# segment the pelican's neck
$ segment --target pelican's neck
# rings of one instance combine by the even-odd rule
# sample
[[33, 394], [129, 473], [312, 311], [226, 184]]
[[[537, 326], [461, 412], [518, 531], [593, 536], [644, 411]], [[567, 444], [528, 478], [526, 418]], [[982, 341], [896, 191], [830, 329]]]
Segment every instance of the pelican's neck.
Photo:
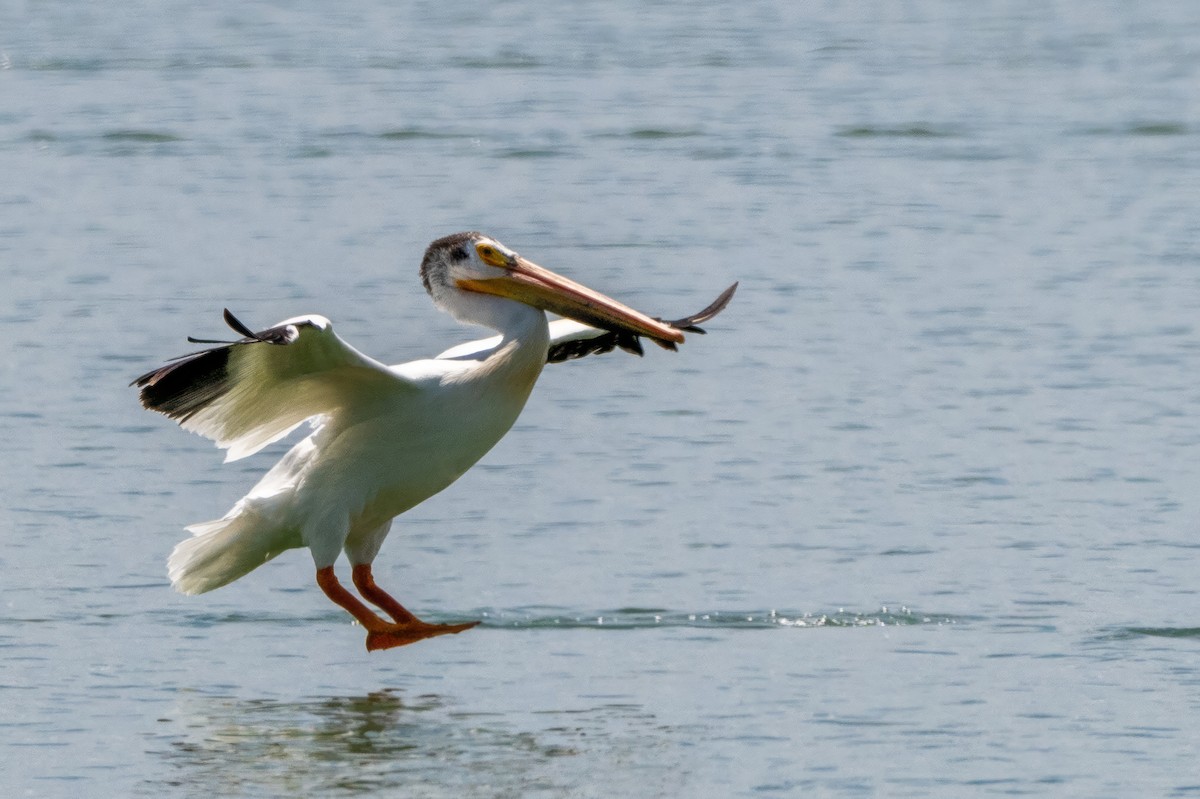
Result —
[[550, 339], [548, 322], [544, 311], [516, 301], [494, 296], [464, 293], [455, 304], [453, 314], [461, 321], [487, 326], [500, 334], [500, 341], [484, 355], [479, 372], [483, 374], [508, 373], [515, 382], [528, 384], [530, 390], [546, 361]]
[[532, 382], [536, 379], [546, 362], [550, 339], [548, 321], [545, 313], [541, 310], [518, 302], [500, 299], [496, 305], [510, 306], [501, 311], [495, 328], [502, 336], [500, 344], [487, 360], [506, 359], [508, 367], [528, 373], [532, 371]]
[[481, 296], [489, 313], [489, 319], [481, 322], [501, 334], [504, 340], [518, 340], [524, 343], [536, 344], [541, 341], [548, 343], [549, 337], [547, 316], [543, 310], [516, 301], [498, 297]]

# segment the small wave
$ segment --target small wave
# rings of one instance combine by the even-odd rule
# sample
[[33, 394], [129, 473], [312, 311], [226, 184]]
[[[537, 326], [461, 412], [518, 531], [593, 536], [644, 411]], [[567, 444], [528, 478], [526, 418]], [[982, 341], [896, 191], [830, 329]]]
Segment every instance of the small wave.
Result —
[[1129, 127], [1128, 132], [1131, 135], [1146, 136], [1168, 136], [1185, 135], [1189, 133], [1188, 127], [1184, 124], [1171, 122], [1161, 122], [1159, 123], [1147, 123], [1134, 125]]
[[515, 148], [499, 151], [497, 154], [498, 157], [510, 159], [529, 159], [554, 158], [569, 155], [565, 150], [552, 148]]
[[847, 138], [948, 138], [956, 136], [954, 132], [923, 125], [915, 125], [904, 127], [860, 126], [842, 128], [836, 132], [837, 136]]
[[704, 135], [701, 130], [692, 128], [680, 129], [649, 127], [642, 127], [624, 131], [616, 131], [593, 134], [591, 138], [600, 139], [621, 139], [652, 140], [692, 138]]
[[956, 623], [955, 618], [944, 614], [924, 614], [905, 608], [893, 609], [884, 607], [874, 612], [857, 612], [841, 609], [829, 612], [811, 612], [776, 610], [757, 610], [683, 611], [653, 608], [624, 608], [591, 612], [556, 612], [543, 608], [480, 611], [473, 615], [481, 620], [481, 626], [502, 629], [577, 629], [622, 630], [656, 628], [758, 629], [781, 628], [899, 626], [931, 624], [938, 625]]
[[1134, 626], [1117, 629], [1103, 638], [1109, 640], [1124, 640], [1143, 637], [1174, 638], [1200, 638], [1200, 627], [1142, 627]]
[[478, 138], [475, 135], [452, 130], [442, 130], [414, 127], [390, 129], [377, 134], [377, 138], [388, 141], [437, 140], [467, 139]]
[[[501, 630], [588, 629], [609, 631], [663, 628], [745, 629], [945, 625], [959, 623], [963, 618], [944, 614], [923, 613], [904, 607], [897, 608], [885, 607], [873, 612], [861, 612], [842, 609], [826, 612], [811, 612], [780, 610], [745, 610], [683, 611], [658, 608], [627, 607], [609, 610], [575, 611], [563, 608], [528, 607], [507, 609], [479, 609], [463, 612], [416, 612], [426, 621], [438, 624], [479, 619], [480, 627]], [[205, 628], [229, 624], [267, 624], [294, 627], [348, 620], [335, 609], [318, 614], [292, 615], [276, 612], [192, 612], [183, 617], [174, 614], [175, 621], [192, 627]]]
[[465, 69], [472, 69], [491, 70], [532, 69], [544, 66], [543, 61], [535, 56], [520, 52], [509, 51], [499, 53], [491, 57], [453, 59], [452, 65]]
[[104, 133], [102, 138], [109, 141], [122, 142], [149, 143], [171, 143], [184, 141], [182, 137], [166, 132], [150, 130], [128, 129], [122, 129]]
[[330, 611], [317, 614], [294, 615], [277, 612], [192, 612], [184, 614], [168, 611], [159, 611], [153, 614], [161, 619], [192, 628], [207, 628], [235, 624], [265, 624], [289, 627], [305, 627], [333, 622], [343, 622], [352, 620], [348, 616], [334, 609]]
[[1170, 121], [1151, 121], [1118, 126], [1095, 126], [1082, 128], [1071, 132], [1078, 135], [1093, 136], [1142, 136], [1151, 137], [1187, 135], [1192, 132], [1188, 126], [1180, 122]]

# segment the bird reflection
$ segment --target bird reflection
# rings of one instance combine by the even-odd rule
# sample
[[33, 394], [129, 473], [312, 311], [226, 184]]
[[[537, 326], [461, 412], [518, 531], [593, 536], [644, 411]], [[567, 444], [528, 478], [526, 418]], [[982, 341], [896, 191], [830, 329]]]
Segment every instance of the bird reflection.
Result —
[[166, 737], [161, 753], [174, 772], [167, 784], [207, 795], [358, 795], [401, 786], [450, 795], [480, 779], [495, 784], [521, 785], [537, 762], [576, 753], [555, 743], [541, 743], [537, 734], [506, 729], [502, 721], [490, 715], [451, 713], [439, 695], [404, 696], [397, 690], [382, 690], [359, 696], [320, 698], [309, 701], [245, 700], [187, 697], [178, 709], [180, 717], [160, 720], [177, 724], [178, 733]]

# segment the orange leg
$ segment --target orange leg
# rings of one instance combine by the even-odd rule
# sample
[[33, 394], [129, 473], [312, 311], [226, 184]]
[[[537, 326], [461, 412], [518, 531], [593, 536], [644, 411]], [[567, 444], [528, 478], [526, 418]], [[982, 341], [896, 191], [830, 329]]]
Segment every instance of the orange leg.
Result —
[[[377, 604], [397, 619], [396, 623], [390, 623], [382, 619], [344, 588], [337, 579], [332, 566], [318, 569], [316, 575], [317, 583], [329, 599], [350, 613], [367, 631], [366, 648], [370, 651], [406, 645], [439, 635], [458, 633], [475, 626], [478, 622], [458, 624], [429, 624], [418, 619], [375, 585], [368, 564], [364, 577], [360, 577], [356, 566], [355, 582], [366, 597]], [[377, 601], [385, 597], [394, 608]]]
[[416, 616], [406, 609], [393, 597], [377, 586], [373, 578], [371, 564], [359, 564], [352, 567], [353, 581], [359, 592], [364, 598], [385, 611], [399, 624], [403, 624], [419, 621]]

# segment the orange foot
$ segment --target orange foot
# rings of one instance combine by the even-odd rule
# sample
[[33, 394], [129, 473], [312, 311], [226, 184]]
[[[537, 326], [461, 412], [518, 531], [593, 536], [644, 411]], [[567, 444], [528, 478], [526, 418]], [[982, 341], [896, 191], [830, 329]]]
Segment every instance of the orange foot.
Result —
[[400, 624], [390, 624], [369, 631], [366, 640], [366, 647], [369, 652], [412, 644], [428, 638], [450, 634], [456, 634], [474, 627], [481, 622], [477, 621], [455, 624], [430, 624], [414, 618], [413, 621]]

